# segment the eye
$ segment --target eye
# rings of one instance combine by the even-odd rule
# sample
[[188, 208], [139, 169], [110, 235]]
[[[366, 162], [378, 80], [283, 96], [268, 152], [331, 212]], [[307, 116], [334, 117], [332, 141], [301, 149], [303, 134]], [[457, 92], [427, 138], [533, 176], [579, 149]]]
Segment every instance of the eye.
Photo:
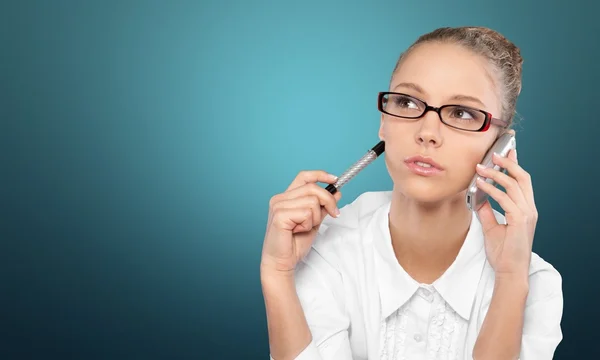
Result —
[[396, 96], [394, 99], [394, 104], [402, 108], [411, 109], [419, 109], [419, 107], [414, 99], [411, 98], [407, 96], [403, 96], [399, 95], [401, 96]]
[[454, 118], [467, 121], [474, 120], [476, 120], [478, 116], [472, 112], [472, 110], [465, 108], [457, 107], [452, 110], [451, 115]]

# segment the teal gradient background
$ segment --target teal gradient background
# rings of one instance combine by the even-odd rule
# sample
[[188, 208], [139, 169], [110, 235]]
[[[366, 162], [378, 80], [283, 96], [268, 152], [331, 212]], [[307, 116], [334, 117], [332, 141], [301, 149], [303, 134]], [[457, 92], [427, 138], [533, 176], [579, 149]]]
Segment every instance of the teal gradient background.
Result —
[[[268, 341], [258, 270], [269, 197], [284, 190], [299, 170], [320, 168], [339, 174], [377, 142], [376, 92], [387, 89], [390, 74], [398, 55], [420, 35], [441, 26], [484, 25], [500, 31], [519, 46], [525, 59], [523, 89], [517, 108], [523, 119], [518, 127], [519, 161], [532, 175], [540, 217], [533, 249], [562, 273], [564, 284], [563, 340], [556, 353], [556, 359], [598, 358], [598, 276], [597, 207], [598, 110], [600, 6], [589, 1], [545, 2], [539, 6], [514, 0], [498, 2], [398, 1], [351, 2], [331, 1], [14, 1], [1, 4], [1, 185], [0, 359], [267, 359]], [[378, 160], [344, 188], [343, 205], [364, 191], [387, 190], [392, 186], [383, 162]]]

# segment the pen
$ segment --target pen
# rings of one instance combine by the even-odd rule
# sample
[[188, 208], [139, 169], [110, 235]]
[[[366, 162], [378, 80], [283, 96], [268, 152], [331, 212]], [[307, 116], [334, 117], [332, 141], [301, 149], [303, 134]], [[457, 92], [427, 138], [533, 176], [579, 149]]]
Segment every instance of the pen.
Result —
[[340, 176], [339, 176], [337, 181], [333, 184], [328, 185], [325, 189], [332, 194], [334, 194], [339, 190], [348, 182], [353, 178], [362, 170], [368, 165], [381, 155], [385, 150], [385, 145], [384, 141], [381, 141], [372, 148], [361, 158], [350, 167]]

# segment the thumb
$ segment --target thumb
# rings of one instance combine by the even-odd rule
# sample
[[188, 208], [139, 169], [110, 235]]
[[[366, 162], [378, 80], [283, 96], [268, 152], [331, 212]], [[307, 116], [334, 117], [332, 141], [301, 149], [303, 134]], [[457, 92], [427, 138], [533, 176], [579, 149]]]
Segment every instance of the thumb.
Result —
[[488, 199], [477, 211], [477, 215], [482, 225], [483, 232], [486, 233], [493, 228], [499, 225], [494, 213], [493, 209]]

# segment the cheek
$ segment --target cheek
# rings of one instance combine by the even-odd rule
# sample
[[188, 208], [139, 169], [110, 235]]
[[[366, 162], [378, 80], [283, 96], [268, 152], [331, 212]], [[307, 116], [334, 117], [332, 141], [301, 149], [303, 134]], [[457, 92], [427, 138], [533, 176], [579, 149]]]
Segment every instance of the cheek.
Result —
[[476, 167], [477, 161], [473, 159], [468, 159], [466, 160], [460, 164], [459, 171], [460, 176], [461, 180], [460, 179], [461, 183], [466, 183], [470, 182], [473, 176], [475, 175], [476, 171]]
[[403, 150], [400, 148], [404, 147], [409, 146], [414, 143], [414, 135], [418, 130], [418, 122], [411, 123], [407, 122], [403, 122], [402, 119], [400, 119], [393, 121], [384, 121], [381, 127], [381, 133], [384, 139], [387, 143], [396, 145], [396, 150]]
[[389, 122], [384, 120], [382, 124], [381, 125], [381, 131], [383, 138], [389, 141], [393, 136], [393, 132], [391, 131]]
[[484, 156], [487, 149], [479, 147], [474, 147], [467, 149], [462, 149], [461, 152], [465, 154], [461, 161], [456, 163], [454, 175], [456, 179], [465, 186], [469, 185], [468, 184], [476, 173], [476, 165], [481, 162]]
[[486, 149], [474, 148], [468, 150], [467, 154], [469, 154], [461, 164], [464, 171], [472, 175], [476, 172], [476, 165], [481, 162], [485, 154]]

